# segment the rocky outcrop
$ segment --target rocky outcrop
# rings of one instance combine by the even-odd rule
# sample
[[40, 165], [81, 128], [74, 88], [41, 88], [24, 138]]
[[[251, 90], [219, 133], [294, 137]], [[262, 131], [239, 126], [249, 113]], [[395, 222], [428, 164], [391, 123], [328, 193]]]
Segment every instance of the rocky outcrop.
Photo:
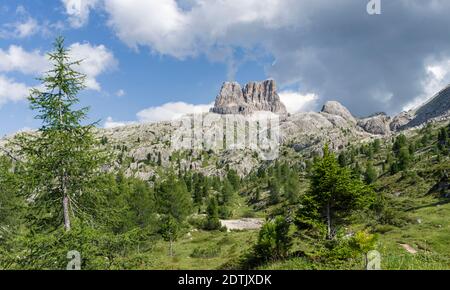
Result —
[[354, 124], [356, 124], [356, 120], [348, 110], [348, 109], [338, 102], [336, 101], [327, 101], [320, 112], [338, 116], [339, 116], [348, 121]]
[[378, 135], [387, 135], [391, 133], [390, 125], [391, 119], [391, 118], [384, 113], [380, 113], [369, 117], [358, 120], [357, 124], [363, 129], [367, 132]]
[[414, 111], [414, 118], [405, 126], [406, 128], [418, 126], [427, 122], [430, 120], [442, 120], [450, 118], [450, 85], [438, 93], [432, 98], [430, 100]]
[[251, 82], [245, 85], [243, 89], [241, 87], [237, 82], [226, 82], [223, 84], [219, 94], [216, 98], [215, 104], [211, 111], [211, 112], [221, 114], [240, 114], [247, 115], [259, 111], [268, 111], [279, 114], [287, 114], [286, 108], [280, 99], [279, 95], [277, 94], [275, 81], [271, 80], [267, 80], [262, 82]]
[[430, 121], [444, 121], [450, 119], [450, 85], [445, 88], [439, 92], [428, 101], [422, 105], [418, 108], [407, 112], [403, 112], [393, 118], [390, 126], [391, 130], [395, 130], [397, 131], [415, 127], [425, 124]]
[[414, 116], [413, 116], [412, 112], [402, 112], [393, 118], [390, 124], [390, 127], [391, 131], [397, 131], [404, 127], [405, 126], [412, 120]]

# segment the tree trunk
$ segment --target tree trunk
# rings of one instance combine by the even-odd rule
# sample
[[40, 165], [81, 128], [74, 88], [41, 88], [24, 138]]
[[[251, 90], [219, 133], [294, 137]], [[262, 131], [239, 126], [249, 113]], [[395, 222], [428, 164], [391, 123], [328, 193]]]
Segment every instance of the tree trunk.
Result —
[[327, 237], [330, 241], [332, 237], [331, 228], [331, 217], [330, 206], [330, 202], [328, 202], [327, 205], [326, 212], [327, 210], [326, 214], [327, 218]]
[[64, 226], [66, 231], [70, 231], [71, 227], [70, 217], [69, 210], [69, 202], [70, 204], [69, 197], [66, 195], [64, 195], [63, 202], [64, 221]]

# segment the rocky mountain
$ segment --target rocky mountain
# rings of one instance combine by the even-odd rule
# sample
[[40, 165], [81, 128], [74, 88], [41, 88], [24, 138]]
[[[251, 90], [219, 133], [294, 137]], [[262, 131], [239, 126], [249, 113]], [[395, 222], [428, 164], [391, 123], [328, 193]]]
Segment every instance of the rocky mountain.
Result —
[[418, 126], [428, 122], [431, 120], [436, 121], [445, 120], [450, 117], [450, 85], [439, 92], [427, 102], [416, 109], [406, 113], [403, 113], [404, 123], [397, 128], [399, 129], [404, 129]]
[[[430, 121], [445, 121], [449, 119], [450, 87], [445, 88], [424, 105], [414, 111], [404, 112], [392, 118], [383, 113], [378, 113], [365, 118], [356, 118], [341, 103], [334, 101], [327, 101], [320, 112], [302, 112], [288, 115], [276, 91], [276, 84], [272, 79], [261, 82], [250, 82], [243, 88], [236, 82], [225, 82], [222, 87], [211, 112], [202, 114], [203, 119], [217, 120], [230, 114], [237, 114], [243, 123], [254, 120], [252, 113], [259, 111], [268, 111], [282, 116], [277, 124], [279, 131], [280, 154], [295, 153], [305, 155], [312, 153], [319, 153], [326, 142], [334, 150], [341, 150], [350, 145], [390, 136]], [[134, 176], [144, 180], [149, 180], [158, 176], [162, 169], [183, 170], [193, 170], [208, 175], [224, 176], [227, 167], [234, 168], [242, 177], [261, 164], [262, 158], [251, 148], [205, 148], [180, 149], [173, 145], [172, 135], [181, 129], [179, 121], [130, 125], [108, 129], [98, 129], [97, 134], [107, 140], [106, 145], [116, 153], [117, 159], [109, 170], [123, 169], [127, 176]], [[199, 133], [204, 136], [218, 131], [213, 122], [204, 122]], [[247, 130], [239, 125], [237, 129], [241, 133]], [[4, 140], [0, 140], [0, 150], [3, 146]], [[259, 131], [260, 136], [267, 132]]]
[[221, 114], [240, 114], [247, 115], [257, 111], [269, 111], [274, 113], [283, 114], [287, 113], [286, 108], [280, 99], [279, 95], [277, 94], [275, 81], [271, 80], [266, 80], [262, 82], [250, 82], [243, 88], [236, 82], [224, 82], [219, 94], [216, 98], [215, 104], [211, 111], [211, 112]]

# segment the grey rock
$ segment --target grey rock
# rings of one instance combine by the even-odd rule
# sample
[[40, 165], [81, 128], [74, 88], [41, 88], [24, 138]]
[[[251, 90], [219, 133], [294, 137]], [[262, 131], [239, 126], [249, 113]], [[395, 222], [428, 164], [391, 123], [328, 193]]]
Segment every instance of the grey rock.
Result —
[[262, 82], [251, 82], [245, 85], [243, 89], [241, 87], [237, 82], [226, 82], [223, 84], [219, 94], [216, 98], [215, 104], [211, 111], [211, 112], [221, 114], [241, 114], [246, 115], [258, 111], [268, 111], [279, 114], [287, 114], [286, 108], [280, 99], [279, 95], [277, 94], [275, 81], [271, 80], [267, 80]]
[[428, 101], [416, 109], [408, 112], [404, 112], [399, 115], [397, 122], [391, 126], [397, 129], [397, 130], [401, 130], [416, 127], [427, 123], [431, 121], [444, 121], [450, 119], [450, 85], [445, 88], [439, 92]]
[[393, 131], [397, 131], [404, 127], [405, 126], [412, 120], [414, 116], [413, 116], [412, 112], [402, 112], [393, 118], [390, 124], [390, 129]]
[[378, 135], [387, 135], [391, 133], [390, 124], [391, 120], [390, 117], [383, 113], [381, 113], [370, 117], [358, 120], [357, 124], [367, 132]]
[[339, 116], [348, 121], [354, 124], [356, 124], [356, 120], [348, 110], [348, 109], [338, 102], [336, 101], [327, 101], [322, 108], [321, 112], [323, 113], [327, 113], [331, 115], [334, 115]]

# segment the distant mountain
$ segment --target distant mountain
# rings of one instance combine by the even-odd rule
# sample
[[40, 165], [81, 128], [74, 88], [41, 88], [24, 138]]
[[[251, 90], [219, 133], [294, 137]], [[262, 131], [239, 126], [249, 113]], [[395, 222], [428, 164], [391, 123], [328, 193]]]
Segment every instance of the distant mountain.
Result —
[[251, 82], [245, 85], [243, 89], [241, 87], [237, 82], [224, 82], [219, 94], [216, 98], [215, 104], [211, 111], [211, 112], [221, 114], [241, 114], [246, 115], [251, 114], [257, 111], [269, 111], [274, 113], [283, 114], [287, 113], [285, 105], [281, 101], [279, 95], [277, 94], [275, 81], [271, 80], [266, 80], [262, 82]]
[[[450, 97], [450, 87], [445, 88], [429, 101], [416, 110], [401, 113], [391, 118], [383, 113], [377, 113], [365, 118], [356, 118], [339, 102], [327, 101], [320, 112], [304, 112], [288, 114], [276, 91], [276, 84], [272, 79], [261, 82], [250, 82], [242, 89], [238, 83], [225, 81], [210, 113], [204, 113], [204, 117], [219, 117], [225, 114], [238, 114], [246, 120], [251, 120], [252, 114], [258, 111], [269, 111], [280, 115], [279, 124], [280, 153], [284, 150], [293, 150], [301, 154], [319, 153], [326, 142], [334, 151], [344, 149], [350, 145], [375, 139], [389, 137], [405, 130], [422, 125], [430, 121], [445, 122], [449, 119]], [[98, 135], [108, 140], [107, 145], [114, 150], [119, 158], [111, 170], [122, 169], [129, 176], [134, 176], [146, 181], [158, 175], [160, 166], [177, 170], [194, 170], [209, 176], [214, 175], [224, 175], [228, 166], [237, 170], [239, 175], [244, 176], [258, 166], [262, 160], [254, 150], [247, 148], [204, 149], [198, 148], [180, 150], [171, 145], [173, 133], [181, 128], [178, 121], [138, 124], [108, 129], [98, 129]], [[202, 133], [207, 135], [216, 130], [213, 123], [205, 122], [202, 126]], [[0, 140], [0, 150], [4, 140]]]

